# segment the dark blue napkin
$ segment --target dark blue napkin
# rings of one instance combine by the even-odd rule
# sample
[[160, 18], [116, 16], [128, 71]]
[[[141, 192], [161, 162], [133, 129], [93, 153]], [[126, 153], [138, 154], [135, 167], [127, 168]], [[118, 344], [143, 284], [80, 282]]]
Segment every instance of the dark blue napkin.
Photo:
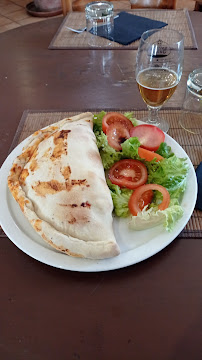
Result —
[[198, 210], [202, 210], [202, 161], [197, 168], [196, 171], [197, 180], [198, 184], [198, 193], [197, 197], [196, 206], [195, 206]]
[[[161, 28], [167, 25], [165, 22], [158, 21], [139, 16], [127, 13], [128, 12], [119, 12], [119, 17], [114, 19], [114, 28], [113, 41], [117, 42], [124, 45], [127, 45], [141, 38], [142, 33], [148, 30], [157, 28]], [[103, 32], [103, 26], [99, 26], [98, 29], [97, 35], [102, 37], [109, 38]]]

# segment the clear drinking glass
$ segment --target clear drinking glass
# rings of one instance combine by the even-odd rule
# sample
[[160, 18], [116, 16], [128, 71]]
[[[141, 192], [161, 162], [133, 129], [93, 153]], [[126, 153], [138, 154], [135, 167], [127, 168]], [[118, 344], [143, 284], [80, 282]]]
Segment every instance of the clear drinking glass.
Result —
[[136, 79], [140, 93], [148, 108], [148, 116], [141, 120], [145, 122], [159, 127], [165, 132], [167, 132], [169, 128], [169, 124], [163, 119], [159, 118], [158, 112], [162, 106], [173, 94], [181, 78], [183, 65], [184, 51], [184, 38], [182, 34], [175, 30], [163, 29], [153, 29], [143, 33], [141, 37], [136, 60]]
[[[92, 2], [86, 5], [85, 9], [86, 19], [86, 23], [88, 40], [88, 44], [91, 46], [102, 47], [111, 45], [113, 40], [114, 22], [113, 4], [111, 2], [99, 1], [95, 2]], [[100, 36], [105, 38], [98, 37]]]
[[188, 77], [187, 83], [187, 87], [185, 97], [179, 122], [182, 128], [189, 132], [189, 133], [202, 135], [202, 68], [199, 68], [190, 73]]

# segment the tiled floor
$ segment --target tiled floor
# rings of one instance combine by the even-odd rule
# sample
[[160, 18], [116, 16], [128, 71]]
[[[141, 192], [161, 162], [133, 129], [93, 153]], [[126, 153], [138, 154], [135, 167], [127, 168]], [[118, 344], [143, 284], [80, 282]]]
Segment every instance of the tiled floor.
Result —
[[16, 28], [20, 26], [39, 21], [42, 21], [48, 18], [45, 18], [35, 17], [28, 14], [26, 10], [26, 5], [32, 1], [30, 0], [0, 0], [0, 33], [9, 30]]
[[[36, 17], [29, 15], [26, 11], [26, 5], [32, 1], [30, 0], [0, 0], [0, 33], [13, 29], [20, 26], [35, 22], [42, 21], [47, 18], [45, 18]], [[195, 5], [195, 1], [189, 0], [177, 0], [177, 8], [187, 8], [191, 10], [193, 10]]]

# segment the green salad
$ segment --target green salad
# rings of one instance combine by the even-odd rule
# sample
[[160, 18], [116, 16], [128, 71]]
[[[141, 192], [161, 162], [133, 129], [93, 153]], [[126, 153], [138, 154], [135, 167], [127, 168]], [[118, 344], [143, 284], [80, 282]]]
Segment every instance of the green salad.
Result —
[[[156, 157], [149, 161], [144, 158], [140, 157], [139, 148], [141, 144], [138, 137], [133, 136], [123, 140], [121, 144], [121, 150], [117, 150], [109, 145], [108, 138], [102, 129], [102, 123], [106, 112], [103, 111], [94, 115], [94, 128], [93, 128], [104, 169], [107, 171], [111, 169], [114, 164], [123, 159], [131, 159], [138, 160], [146, 166], [147, 172], [147, 179], [146, 184], [157, 184], [162, 186], [168, 191], [170, 198], [169, 204], [167, 208], [163, 210], [158, 209], [164, 197], [160, 191], [154, 190], [152, 200], [150, 203], [144, 206], [142, 210], [138, 212], [136, 216], [132, 215], [128, 204], [132, 194], [136, 190], [114, 184], [107, 178], [107, 183], [110, 190], [113, 202], [115, 214], [120, 217], [131, 217], [130, 226], [134, 229], [138, 230], [150, 228], [162, 222], [166, 230], [171, 231], [177, 222], [183, 215], [183, 209], [180, 204], [186, 187], [188, 170], [187, 158], [179, 158], [175, 155], [170, 147], [165, 142], [161, 142], [154, 154], [158, 154], [161, 160], [157, 161]], [[131, 122], [134, 127], [138, 126], [137, 120], [133, 118], [133, 113], [126, 112], [124, 115]]]

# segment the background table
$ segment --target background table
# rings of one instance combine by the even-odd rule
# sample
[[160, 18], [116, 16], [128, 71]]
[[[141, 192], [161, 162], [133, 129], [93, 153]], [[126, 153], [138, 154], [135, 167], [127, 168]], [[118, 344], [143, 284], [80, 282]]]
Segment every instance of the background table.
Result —
[[[0, 328], [0, 358], [4, 360], [79, 359], [129, 359], [148, 360], [201, 359], [202, 317], [202, 293], [201, 289], [202, 269], [202, 239], [178, 239], [158, 254], [148, 260], [125, 269], [100, 273], [79, 273], [60, 270], [42, 264], [24, 254], [7, 237], [1, 237], [0, 242], [0, 262], [1, 284], [0, 307], [1, 311]], [[69, 50], [48, 50], [48, 46], [62, 19], [57, 18], [13, 30], [0, 35], [0, 86], [1, 90], [0, 111], [0, 165], [6, 157], [24, 109], [40, 110], [45, 109], [84, 110], [88, 108], [118, 109], [143, 108], [143, 102], [138, 92], [134, 76], [136, 51]], [[202, 50], [201, 31], [202, 15], [198, 11], [190, 14], [195, 31], [199, 49], [185, 52], [184, 69], [182, 79], [174, 95], [166, 106], [181, 107], [188, 73], [202, 64]]]

